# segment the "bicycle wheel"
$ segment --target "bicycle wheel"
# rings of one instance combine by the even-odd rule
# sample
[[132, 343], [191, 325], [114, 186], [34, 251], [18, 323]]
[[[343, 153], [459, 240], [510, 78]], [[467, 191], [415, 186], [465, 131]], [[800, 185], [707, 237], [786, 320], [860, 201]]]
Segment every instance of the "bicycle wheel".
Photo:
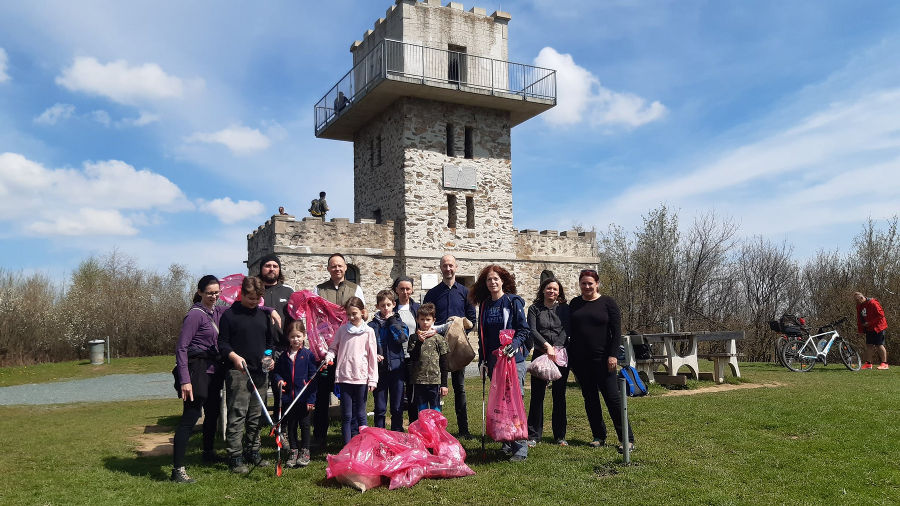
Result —
[[813, 343], [798, 339], [789, 341], [783, 346], [781, 355], [783, 364], [790, 370], [796, 372], [808, 372], [815, 366], [817, 352]]
[[850, 343], [842, 339], [838, 342], [839, 350], [842, 361], [847, 368], [852, 371], [858, 371], [861, 367], [861, 360], [860, 356]]

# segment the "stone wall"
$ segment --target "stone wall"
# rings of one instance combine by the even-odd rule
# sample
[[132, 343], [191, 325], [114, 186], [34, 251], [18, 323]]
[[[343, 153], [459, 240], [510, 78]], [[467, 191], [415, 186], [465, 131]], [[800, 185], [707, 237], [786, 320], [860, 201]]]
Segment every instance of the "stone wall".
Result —
[[[508, 112], [405, 97], [398, 102], [404, 124], [404, 157], [406, 219], [404, 245], [405, 255], [435, 257], [446, 251], [482, 252], [500, 258], [512, 258], [515, 247], [515, 232], [512, 221], [512, 187], [510, 158], [511, 150]], [[474, 169], [477, 178], [475, 190], [444, 188], [444, 166]], [[464, 159], [464, 135], [466, 127], [472, 127], [474, 159]], [[449, 228], [448, 194], [456, 196], [456, 228]], [[472, 197], [474, 206], [474, 228], [467, 228], [466, 197]], [[447, 124], [453, 127], [455, 156], [447, 156]]]
[[450, 2], [445, 6], [441, 6], [441, 0], [396, 0], [394, 5], [387, 9], [385, 16], [375, 21], [372, 28], [364, 33], [362, 40], [353, 42], [350, 49], [353, 54], [354, 66], [385, 38], [447, 50], [449, 45], [465, 47], [468, 54], [503, 60], [508, 60], [508, 23], [511, 18], [508, 13], [499, 11], [487, 16], [485, 8], [473, 7], [467, 12], [463, 10], [463, 4], [456, 2]]

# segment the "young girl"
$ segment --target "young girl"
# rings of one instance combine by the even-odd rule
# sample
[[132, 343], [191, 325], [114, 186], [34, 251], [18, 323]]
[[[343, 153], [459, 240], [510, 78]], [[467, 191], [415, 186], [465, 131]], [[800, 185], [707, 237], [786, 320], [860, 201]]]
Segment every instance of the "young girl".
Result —
[[[304, 347], [306, 336], [305, 324], [301, 319], [289, 323], [287, 331], [290, 349], [279, 356], [274, 369], [274, 376], [278, 390], [282, 393], [281, 406], [285, 409], [293, 403], [296, 396], [315, 377], [317, 365], [311, 351]], [[307, 388], [291, 410], [285, 415], [286, 429], [290, 447], [290, 456], [286, 464], [289, 468], [304, 467], [310, 463], [310, 412], [315, 408], [316, 392], [314, 388]], [[297, 433], [298, 425], [302, 436], [298, 446]]]
[[367, 392], [373, 392], [378, 382], [377, 346], [374, 330], [364, 322], [364, 313], [365, 309], [363, 301], [357, 297], [352, 297], [343, 305], [349, 321], [338, 330], [325, 358], [327, 362], [334, 360], [336, 368], [335, 379], [341, 393], [342, 431], [345, 444], [364, 427], [367, 427], [366, 408]]

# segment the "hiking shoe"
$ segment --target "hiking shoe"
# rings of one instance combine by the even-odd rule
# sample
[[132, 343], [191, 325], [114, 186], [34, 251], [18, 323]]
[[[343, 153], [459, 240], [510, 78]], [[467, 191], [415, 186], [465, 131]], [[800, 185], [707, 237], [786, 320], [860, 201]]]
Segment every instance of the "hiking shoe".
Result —
[[300, 454], [295, 467], [306, 467], [310, 462], [310, 450], [305, 448], [300, 451]]
[[527, 440], [527, 446], [531, 448], [535, 447], [537, 444], [537, 440], [535, 439], [531, 439]]
[[560, 439], [556, 441], [557, 445], [562, 446], [569, 446], [568, 442], [564, 439]]
[[287, 467], [292, 468], [298, 467], [297, 465], [298, 455], [299, 453], [297, 449], [290, 449], [289, 457], [285, 464]]
[[184, 466], [172, 469], [170, 480], [177, 483], [195, 483], [195, 480], [193, 479], [187, 474]]
[[512, 455], [509, 459], [510, 462], [520, 462], [526, 460], [526, 456], [515, 454], [516, 455]]
[[889, 369], [889, 365], [885, 362], [883, 362], [876, 368], [879, 370], [885, 370]]
[[594, 439], [589, 445], [590, 447], [597, 448], [604, 447], [605, 445], [605, 440], [599, 439]]
[[[635, 451], [635, 447], [634, 443], [629, 443], [629, 449], [630, 453]], [[620, 453], [624, 453], [624, 449], [622, 445], [621, 444], [617, 446], [617, 451]]]
[[264, 460], [258, 452], [253, 452], [246, 455], [246, 460], [248, 463], [258, 467], [267, 467], [271, 465], [271, 464], [268, 460]]
[[245, 475], [249, 473], [249, 469], [244, 462], [243, 457], [232, 457], [229, 461], [229, 466], [232, 473]]
[[867, 362], [862, 365], [861, 370], [863, 370], [872, 369], [873, 367], [871, 363]]

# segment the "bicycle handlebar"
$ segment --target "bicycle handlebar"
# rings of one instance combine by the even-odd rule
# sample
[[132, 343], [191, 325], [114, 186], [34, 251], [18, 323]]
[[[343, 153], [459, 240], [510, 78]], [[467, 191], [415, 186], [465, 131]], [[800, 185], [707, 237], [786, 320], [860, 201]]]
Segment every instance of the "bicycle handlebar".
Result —
[[843, 317], [835, 321], [825, 325], [819, 328], [818, 333], [822, 333], [826, 331], [826, 329], [830, 328], [834, 328], [838, 325], [842, 324], [843, 323], [847, 320], [847, 317]]

